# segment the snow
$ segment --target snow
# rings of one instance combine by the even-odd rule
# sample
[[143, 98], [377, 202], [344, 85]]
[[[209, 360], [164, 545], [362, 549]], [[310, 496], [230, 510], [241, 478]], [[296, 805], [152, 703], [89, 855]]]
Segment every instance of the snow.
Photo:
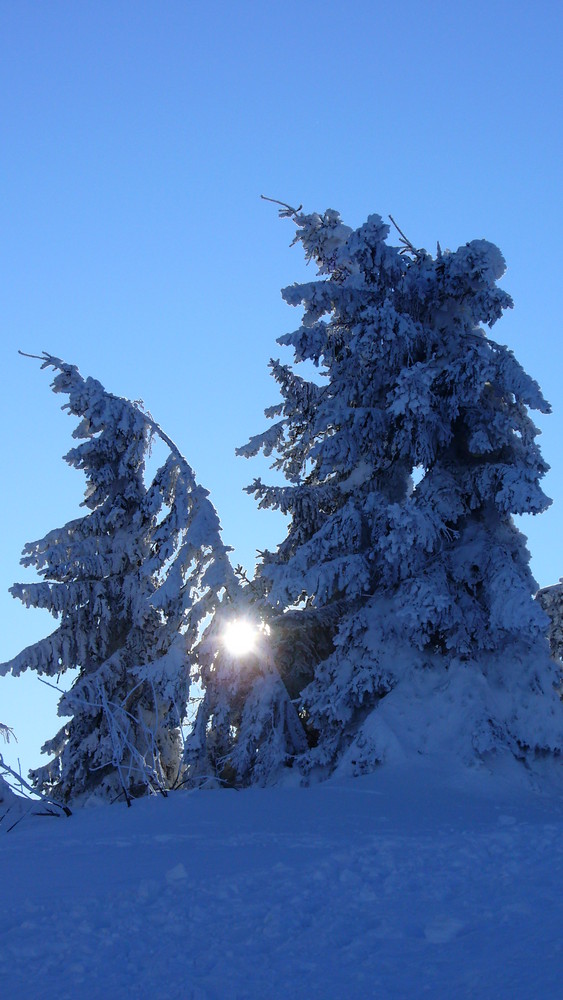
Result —
[[77, 811], [69, 818], [27, 817], [8, 834], [0, 822], [0, 874], [3, 906], [0, 916], [0, 981], [5, 998], [53, 1000], [133, 997], [143, 1000], [252, 1000], [271, 998], [306, 1000], [431, 997], [521, 1000], [560, 998], [563, 969], [563, 787], [556, 763], [545, 760], [543, 774], [499, 757], [494, 765], [449, 769], [444, 761], [421, 757], [414, 765], [385, 765], [369, 776], [302, 787], [184, 792], [135, 802], [132, 807], [99, 805]]

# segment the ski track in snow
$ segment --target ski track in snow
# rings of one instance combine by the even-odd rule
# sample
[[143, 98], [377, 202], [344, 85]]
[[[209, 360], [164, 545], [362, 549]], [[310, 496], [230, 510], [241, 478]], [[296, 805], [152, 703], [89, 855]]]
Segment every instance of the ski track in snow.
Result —
[[137, 1000], [248, 1000], [271, 998], [366, 1000], [370, 998], [494, 998], [498, 1000], [547, 1000], [563, 996], [563, 797], [489, 784], [484, 792], [435, 782], [424, 771], [421, 778], [390, 774], [312, 788], [178, 794], [162, 800], [82, 810], [69, 819], [27, 819], [0, 839], [2, 906], [0, 917], [0, 980], [3, 997], [13, 1000], [64, 1000], [133, 997]]

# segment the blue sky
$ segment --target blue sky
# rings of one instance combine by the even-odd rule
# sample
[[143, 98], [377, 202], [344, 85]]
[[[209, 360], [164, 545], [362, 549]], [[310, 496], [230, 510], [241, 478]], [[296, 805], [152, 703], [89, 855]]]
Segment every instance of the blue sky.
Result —
[[[2, 169], [1, 225], [3, 384], [0, 402], [5, 484], [1, 494], [0, 659], [5, 660], [52, 628], [52, 618], [20, 607], [6, 591], [26, 574], [18, 566], [22, 545], [79, 514], [83, 482], [60, 458], [70, 448], [73, 425], [49, 390], [49, 375], [16, 351], [50, 351], [97, 378], [113, 393], [142, 399], [208, 487], [237, 560], [252, 568], [255, 550], [280, 542], [284, 524], [275, 515], [258, 511], [241, 488], [265, 468], [234, 457], [234, 448], [265, 427], [263, 409], [277, 400], [266, 362], [281, 353], [274, 339], [298, 324], [298, 314], [282, 304], [279, 289], [307, 275], [298, 248], [289, 249], [293, 227], [258, 197], [263, 193], [314, 210], [336, 207], [349, 225], [360, 225], [370, 212], [392, 213], [416, 246], [452, 248], [482, 236], [499, 244], [509, 265], [504, 281], [516, 307], [495, 329], [494, 337], [512, 348], [553, 404], [553, 415], [541, 419], [543, 453], [553, 469], [544, 484], [554, 502], [548, 513], [524, 523], [539, 585], [556, 582], [563, 573], [563, 417], [560, 301], [563, 13], [556, 2], [354, 2], [152, 2], [32, 2], [0, 6], [0, 66]], [[23, 769], [39, 762], [39, 743], [54, 734], [56, 695], [30, 678], [0, 680], [0, 720], [15, 727]]]

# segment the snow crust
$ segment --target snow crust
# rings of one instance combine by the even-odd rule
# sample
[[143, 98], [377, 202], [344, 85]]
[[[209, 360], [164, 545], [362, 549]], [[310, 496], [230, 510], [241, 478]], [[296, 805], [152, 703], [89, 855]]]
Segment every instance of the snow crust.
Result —
[[138, 1000], [252, 1000], [263, 998], [307, 1000], [426, 997], [519, 1000], [560, 998], [563, 969], [563, 787], [557, 762], [544, 761], [544, 771], [524, 769], [506, 755], [487, 767], [447, 770], [444, 760], [422, 759], [415, 765], [388, 764], [367, 777], [331, 781], [306, 789], [297, 787], [176, 793], [168, 797], [136, 801], [130, 809], [102, 805], [80, 810], [68, 819], [29, 817], [0, 839], [0, 874], [3, 904], [0, 916], [0, 979], [3, 997], [60, 1000], [134, 997]]

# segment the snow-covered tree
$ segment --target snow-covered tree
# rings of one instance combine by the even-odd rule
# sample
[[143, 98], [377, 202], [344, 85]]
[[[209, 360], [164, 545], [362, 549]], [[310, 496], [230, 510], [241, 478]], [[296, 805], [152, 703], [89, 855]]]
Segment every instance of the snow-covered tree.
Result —
[[307, 260], [317, 263], [319, 278], [282, 291], [288, 304], [305, 307], [301, 327], [278, 342], [293, 348], [295, 363], [310, 362], [319, 369], [317, 377], [301, 377], [292, 366], [272, 361], [273, 370], [283, 401], [265, 412], [276, 423], [238, 452], [275, 454], [274, 466], [285, 473], [287, 486], [266, 486], [258, 479], [249, 487], [261, 504], [290, 514], [289, 531], [276, 553], [265, 553], [259, 574], [272, 606], [280, 612], [299, 605], [323, 612], [332, 649], [327, 655], [309, 659], [297, 700], [311, 746], [300, 765], [323, 775], [339, 764], [356, 772], [369, 769], [391, 752], [423, 752], [451, 744], [467, 757], [506, 747], [516, 755], [562, 749], [562, 709], [555, 691], [558, 675], [545, 641], [546, 619], [536, 601], [525, 540], [511, 518], [516, 513], [540, 513], [549, 503], [539, 484], [546, 469], [528, 410], [550, 411], [540, 391], [507, 348], [493, 341], [480, 324], [493, 325], [513, 302], [496, 284], [506, 268], [500, 251], [486, 240], [475, 240], [453, 252], [438, 250], [435, 258], [402, 238], [400, 248], [387, 244], [389, 227], [375, 214], [356, 231], [344, 225], [335, 211], [308, 215], [288, 209], [280, 214], [293, 217]]
[[[42, 581], [15, 585], [10, 592], [28, 606], [46, 608], [60, 621], [54, 632], [0, 666], [0, 672], [17, 675], [28, 668], [51, 678], [78, 668], [76, 679], [59, 701], [59, 715], [69, 717], [56, 736], [42, 747], [53, 759], [31, 774], [38, 790], [65, 802], [92, 795], [112, 799], [172, 788], [181, 778], [183, 763], [182, 725], [185, 714], [194, 649], [200, 638], [202, 624], [237, 586], [215, 510], [179, 450], [141, 406], [106, 392], [97, 380], [82, 377], [76, 367], [45, 354], [42, 367], [56, 370], [52, 390], [69, 398], [63, 408], [80, 420], [72, 436], [81, 442], [64, 457], [69, 465], [86, 473], [85, 515], [25, 546], [21, 564], [35, 569]], [[151, 442], [157, 438], [167, 447], [168, 457], [147, 485], [145, 462]]]

